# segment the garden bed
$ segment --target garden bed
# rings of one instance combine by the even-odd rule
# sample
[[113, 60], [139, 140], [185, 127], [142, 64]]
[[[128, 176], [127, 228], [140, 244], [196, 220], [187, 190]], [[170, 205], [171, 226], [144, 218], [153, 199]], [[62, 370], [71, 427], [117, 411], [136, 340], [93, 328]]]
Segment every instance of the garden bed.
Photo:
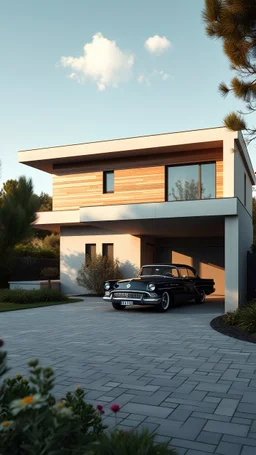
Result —
[[223, 315], [212, 320], [210, 324], [213, 329], [224, 335], [244, 341], [246, 341], [252, 343], [256, 343], [256, 333], [249, 333], [241, 330], [238, 326], [226, 324], [224, 318], [226, 317]]

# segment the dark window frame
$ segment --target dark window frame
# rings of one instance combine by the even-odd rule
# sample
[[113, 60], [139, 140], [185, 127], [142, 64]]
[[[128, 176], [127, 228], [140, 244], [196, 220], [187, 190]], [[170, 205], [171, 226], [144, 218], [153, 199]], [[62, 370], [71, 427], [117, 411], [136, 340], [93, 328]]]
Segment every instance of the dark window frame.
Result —
[[[106, 171], [103, 171], [103, 194], [107, 194], [114, 193], [114, 170], [110, 170]], [[107, 176], [108, 174], [112, 174], [113, 176], [113, 190], [108, 190], [107, 187]]]
[[[171, 168], [179, 167], [192, 166], [197, 166], [198, 168], [198, 199], [195, 200], [201, 200], [216, 199], [216, 195], [217, 191], [216, 184], [217, 180], [216, 175], [216, 161], [210, 161], [208, 162], [193, 163], [189, 163], [174, 165], [166, 165], [165, 168], [165, 201], [168, 202], [180, 202], [184, 200], [180, 200], [174, 201], [168, 200], [168, 169]], [[212, 198], [206, 198], [202, 199], [202, 166], [207, 164], [214, 164], [215, 166], [215, 177], [214, 182], [215, 196]]]

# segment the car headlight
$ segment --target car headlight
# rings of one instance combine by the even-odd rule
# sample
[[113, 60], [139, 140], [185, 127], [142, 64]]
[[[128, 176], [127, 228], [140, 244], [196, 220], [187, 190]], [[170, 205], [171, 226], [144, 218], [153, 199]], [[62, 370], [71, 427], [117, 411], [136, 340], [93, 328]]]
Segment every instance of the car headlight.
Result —
[[109, 282], [106, 282], [104, 285], [105, 290], [109, 290], [110, 288], [111, 287]]
[[154, 291], [155, 289], [155, 284], [151, 283], [148, 285], [148, 287], [150, 291]]

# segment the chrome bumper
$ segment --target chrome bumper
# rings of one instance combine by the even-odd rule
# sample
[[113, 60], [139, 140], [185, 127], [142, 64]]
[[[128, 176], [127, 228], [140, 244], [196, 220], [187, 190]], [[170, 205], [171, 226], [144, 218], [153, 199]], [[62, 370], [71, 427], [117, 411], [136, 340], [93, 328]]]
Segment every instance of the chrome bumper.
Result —
[[156, 305], [160, 303], [161, 301], [161, 297], [153, 298], [136, 298], [122, 297], [124, 298], [109, 296], [103, 296], [103, 300], [110, 302], [115, 302], [117, 303], [123, 301], [128, 301], [133, 302], [134, 305]]

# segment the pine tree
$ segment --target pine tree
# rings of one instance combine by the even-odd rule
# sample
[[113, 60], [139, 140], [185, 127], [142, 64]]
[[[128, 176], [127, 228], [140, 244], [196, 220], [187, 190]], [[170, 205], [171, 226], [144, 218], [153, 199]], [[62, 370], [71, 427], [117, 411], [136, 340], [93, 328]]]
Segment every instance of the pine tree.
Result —
[[245, 130], [247, 131], [249, 142], [256, 138], [256, 127], [249, 127], [243, 116], [256, 112], [256, 0], [205, 0], [205, 7], [203, 11], [203, 19], [206, 24], [206, 32], [208, 36], [223, 40], [223, 49], [230, 62], [231, 68], [236, 74], [227, 86], [223, 81], [219, 86], [220, 93], [224, 96], [231, 92], [238, 98], [244, 101], [245, 105], [245, 111], [232, 112], [225, 117], [224, 123], [227, 128], [234, 131]]

